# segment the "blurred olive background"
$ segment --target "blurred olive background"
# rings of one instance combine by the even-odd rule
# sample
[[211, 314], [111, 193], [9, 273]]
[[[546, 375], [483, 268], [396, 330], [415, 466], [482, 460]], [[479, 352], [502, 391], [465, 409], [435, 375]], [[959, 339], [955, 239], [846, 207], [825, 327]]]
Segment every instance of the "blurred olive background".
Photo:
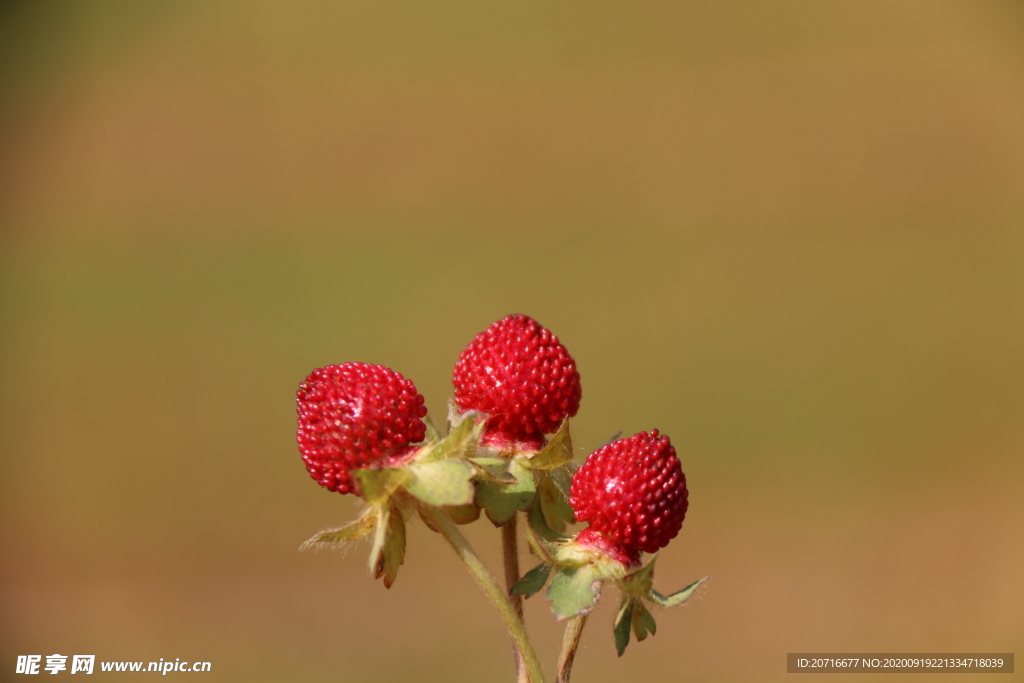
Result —
[[[12, 678], [17, 654], [96, 654], [99, 660], [209, 660], [211, 681], [511, 681], [509, 645], [498, 618], [443, 542], [421, 525], [412, 528], [406, 564], [390, 592], [368, 577], [362, 546], [345, 553], [297, 553], [301, 540], [355, 516], [358, 502], [319, 489], [305, 472], [294, 444], [294, 390], [313, 367], [349, 361], [387, 364], [415, 380], [436, 419], [443, 418], [454, 360], [475, 334], [511, 311], [528, 313], [557, 333], [578, 361], [585, 393], [574, 431], [579, 459], [616, 433], [660, 428], [676, 443], [690, 484], [692, 505], [682, 532], [659, 561], [658, 585], [667, 592], [709, 573], [714, 578], [691, 605], [659, 615], [659, 634], [615, 658], [610, 597], [589, 624], [574, 681], [783, 681], [787, 652], [1024, 652], [1024, 7], [1018, 2], [701, 3], [225, 2], [2, 4], [0, 11], [0, 512], [0, 678]], [[540, 597], [528, 601], [529, 625], [552, 675], [560, 630]], [[498, 533], [482, 521], [467, 532], [497, 569]]]

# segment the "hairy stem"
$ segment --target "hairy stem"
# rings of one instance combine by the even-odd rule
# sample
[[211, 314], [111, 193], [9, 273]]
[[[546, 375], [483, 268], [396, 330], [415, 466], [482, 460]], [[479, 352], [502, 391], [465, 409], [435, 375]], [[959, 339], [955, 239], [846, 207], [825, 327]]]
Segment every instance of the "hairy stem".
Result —
[[565, 630], [558, 664], [557, 683], [569, 683], [571, 670], [576, 653], [588, 615], [579, 615], [570, 619]]
[[544, 683], [539, 662], [520, 619], [515, 610], [506, 592], [500, 588], [497, 582], [450, 518], [442, 512], [429, 506], [423, 506], [424, 512], [449, 543], [498, 611], [522, 657], [532, 683]]
[[[517, 538], [517, 515], [515, 515], [501, 528], [504, 564], [504, 571], [507, 593], [520, 578]], [[513, 649], [518, 683], [530, 683], [521, 653], [513, 640]], [[510, 601], [521, 623], [525, 624], [523, 610], [522, 597], [518, 595], [510, 595]]]

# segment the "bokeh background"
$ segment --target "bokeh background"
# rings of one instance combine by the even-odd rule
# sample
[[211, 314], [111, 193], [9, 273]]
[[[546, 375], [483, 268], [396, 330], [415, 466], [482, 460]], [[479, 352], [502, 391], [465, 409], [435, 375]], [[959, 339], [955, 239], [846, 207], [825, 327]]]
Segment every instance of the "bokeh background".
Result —
[[[578, 361], [585, 393], [574, 431], [579, 459], [616, 433], [659, 428], [673, 437], [691, 485], [691, 508], [681, 535], [662, 555], [657, 579], [666, 592], [707, 574], [714, 578], [689, 606], [659, 615], [659, 635], [615, 658], [608, 603], [589, 624], [574, 681], [783, 681], [787, 651], [1024, 652], [1024, 5], [1014, 1], [707, 3], [224, 2], [3, 3], [0, 22], [0, 680], [12, 679], [17, 654], [96, 654], [99, 660], [208, 659], [210, 681], [511, 681], [510, 649], [499, 620], [445, 545], [421, 525], [412, 530], [406, 566], [390, 592], [368, 578], [363, 547], [344, 553], [298, 553], [301, 540], [355, 516], [357, 502], [320, 489], [307, 477], [294, 445], [294, 390], [311, 368], [350, 360], [386, 364], [414, 379], [436, 417], [443, 416], [455, 359], [474, 334], [509, 312], [529, 313], [558, 334]], [[528, 623], [552, 674], [560, 628], [539, 597], [528, 601]], [[467, 532], [496, 568], [499, 534], [482, 521]]]

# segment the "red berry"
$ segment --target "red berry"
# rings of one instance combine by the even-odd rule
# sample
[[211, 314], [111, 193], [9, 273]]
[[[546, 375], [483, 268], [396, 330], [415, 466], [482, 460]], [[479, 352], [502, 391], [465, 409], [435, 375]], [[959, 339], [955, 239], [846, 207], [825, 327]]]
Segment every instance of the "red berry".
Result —
[[427, 412], [423, 399], [411, 381], [385, 366], [360, 363], [344, 363], [314, 370], [300, 386], [297, 393], [298, 423], [297, 438], [300, 452], [310, 474], [320, 485], [343, 494], [355, 491], [357, 487], [349, 472], [375, 464], [383, 464], [409, 451], [408, 445], [422, 441], [425, 435], [425, 425], [421, 419]]
[[609, 443], [589, 455], [584, 464], [573, 476], [570, 492], [570, 503], [574, 510], [577, 521], [587, 521], [591, 525], [577, 537], [577, 542], [607, 551], [608, 540], [632, 563], [638, 562], [640, 552], [654, 552], [666, 546], [679, 532], [688, 506], [688, 494], [685, 477], [675, 450], [667, 436], [660, 436], [658, 429]]
[[477, 336], [462, 353], [454, 369], [453, 379], [456, 403], [464, 410], [478, 410], [490, 416], [482, 440], [483, 444], [499, 447], [517, 444], [539, 447], [544, 443], [543, 434], [555, 432], [564, 418], [573, 416], [578, 412], [581, 395], [579, 376], [574, 359], [552, 333], [528, 316], [517, 314], [499, 320]]

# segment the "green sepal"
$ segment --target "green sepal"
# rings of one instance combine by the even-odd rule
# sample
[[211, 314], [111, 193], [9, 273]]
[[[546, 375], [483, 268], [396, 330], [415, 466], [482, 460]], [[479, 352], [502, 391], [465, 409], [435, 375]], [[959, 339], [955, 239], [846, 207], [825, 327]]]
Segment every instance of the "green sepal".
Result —
[[552, 578], [546, 594], [552, 605], [552, 609], [557, 619], [562, 620], [589, 612], [595, 605], [600, 596], [601, 589], [600, 572], [592, 565], [585, 564], [578, 566], [561, 568]]
[[415, 507], [420, 518], [430, 530], [436, 533], [441, 533], [441, 530], [436, 525], [424, 507], [417, 504]]
[[663, 607], [673, 607], [685, 603], [704, 582], [710, 579], [710, 577], [705, 577], [698, 580], [681, 590], [666, 597], [654, 589], [650, 590], [647, 596], [649, 600]]
[[428, 444], [439, 441], [443, 438], [433, 421], [431, 416], [428, 413], [423, 419], [426, 428], [425, 437]]
[[369, 560], [370, 571], [374, 578], [383, 578], [383, 582], [386, 588], [390, 588], [396, 579], [399, 567], [403, 564], [406, 546], [406, 530], [404, 517], [399, 509], [389, 506], [381, 506], [378, 511], [374, 541]]
[[516, 479], [509, 471], [510, 459], [506, 458], [486, 457], [479, 457], [469, 460], [477, 469], [478, 479], [496, 482], [506, 484], [512, 484], [516, 483]]
[[412, 476], [405, 484], [405, 490], [410, 494], [426, 504], [434, 506], [458, 506], [472, 503], [475, 491], [472, 481], [474, 469], [469, 463], [457, 460], [439, 460], [430, 462], [415, 462], [407, 466], [407, 470]]
[[486, 423], [483, 418], [483, 414], [477, 411], [467, 411], [450, 423], [450, 429], [448, 435], [435, 443], [431, 443], [424, 447], [415, 459], [420, 462], [430, 462], [448, 459], [467, 459], [475, 456], [477, 443]]
[[565, 532], [567, 525], [575, 521], [573, 509], [569, 503], [567, 494], [571, 480], [571, 473], [567, 467], [560, 467], [556, 469], [535, 471], [535, 475], [537, 482], [537, 498], [548, 527], [558, 532]]
[[573, 456], [572, 442], [569, 427], [569, 418], [567, 417], [562, 422], [558, 430], [542, 450], [525, 459], [525, 464], [529, 469], [540, 470], [550, 470], [561, 466], [571, 461]]
[[471, 523], [479, 519], [481, 512], [479, 508], [471, 503], [470, 504], [455, 506], [445, 506], [443, 509], [452, 521], [459, 525], [463, 525]]
[[373, 543], [368, 560], [369, 569], [371, 574], [375, 579], [381, 577], [384, 571], [384, 549], [387, 539], [391, 515], [391, 509], [389, 505], [379, 505], [376, 509], [376, 523]]
[[647, 596], [652, 589], [654, 568], [658, 556], [655, 553], [647, 563], [638, 569], [628, 573], [621, 579], [620, 586], [624, 593], [636, 596]]
[[630, 640], [631, 630], [633, 619], [634, 601], [630, 596], [624, 595], [620, 608], [615, 619], [613, 630], [616, 649], [619, 657], [623, 655]]
[[497, 527], [506, 523], [519, 511], [528, 510], [532, 504], [535, 496], [535, 482], [532, 473], [520, 464], [516, 458], [509, 462], [509, 471], [516, 479], [516, 483], [504, 484], [485, 480], [476, 482], [476, 492], [475, 501], [478, 506], [484, 509], [489, 520]]
[[633, 632], [638, 642], [645, 640], [648, 634], [652, 635], [656, 635], [656, 623], [653, 616], [641, 600], [635, 600], [632, 617], [632, 624]]
[[339, 528], [322, 531], [310, 538], [301, 545], [299, 550], [306, 550], [312, 548], [340, 548], [346, 544], [366, 537], [373, 531], [376, 516], [369, 507], [358, 519], [344, 526]]
[[396, 579], [399, 567], [404, 563], [404, 559], [406, 547], [406, 528], [404, 518], [400, 511], [393, 509], [390, 516], [388, 532], [384, 546], [383, 581], [385, 587], [390, 588]]
[[553, 565], [545, 563], [542, 563], [528, 572], [516, 583], [509, 590], [510, 595], [521, 595], [528, 598], [535, 594], [543, 588], [547, 581], [552, 569]]
[[560, 542], [568, 540], [569, 537], [552, 529], [549, 525], [545, 515], [542, 510], [543, 504], [539, 492], [533, 504], [527, 514], [527, 519], [529, 530], [533, 532], [540, 538], [550, 542]]
[[557, 549], [551, 541], [556, 539], [548, 540], [542, 533], [553, 535], [557, 532], [548, 529], [538, 506], [533, 506], [527, 514], [527, 524], [525, 531], [530, 550], [536, 556], [544, 563], [555, 563], [554, 559]]
[[448, 410], [447, 417], [447, 425], [450, 432], [453, 425], [458, 423], [462, 415], [462, 411], [455, 400], [454, 396], [449, 396], [447, 403]]
[[[468, 524], [479, 519], [480, 513], [480, 509], [472, 504], [467, 505], [451, 506], [441, 506], [439, 509], [449, 517], [455, 524], [462, 525]], [[441, 531], [436, 525], [432, 518], [427, 512], [425, 507], [420, 505], [415, 506], [421, 519], [430, 530], [436, 533], [441, 533]]]
[[361, 496], [367, 504], [372, 505], [382, 503], [388, 499], [396, 490], [409, 480], [410, 476], [408, 472], [403, 469], [383, 468], [381, 469], [361, 469], [353, 470], [351, 474], [355, 477], [359, 484], [359, 491]]

